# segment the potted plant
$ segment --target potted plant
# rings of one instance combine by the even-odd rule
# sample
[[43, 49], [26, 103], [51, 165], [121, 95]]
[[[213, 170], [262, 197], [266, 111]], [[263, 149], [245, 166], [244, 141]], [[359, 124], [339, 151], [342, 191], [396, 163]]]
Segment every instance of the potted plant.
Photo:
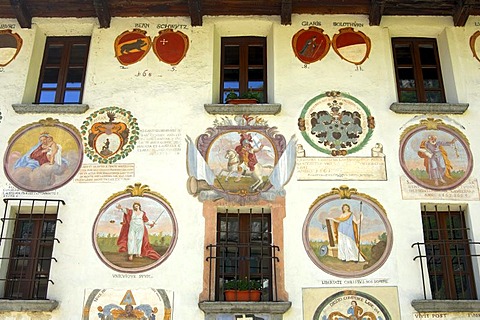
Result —
[[237, 279], [229, 280], [224, 283], [224, 292], [226, 301], [260, 301], [261, 294], [262, 284], [260, 280], [247, 279], [246, 277], [242, 279]]
[[227, 94], [226, 98], [226, 102], [229, 104], [254, 104], [259, 103], [262, 99], [263, 93], [258, 91], [254, 91], [250, 89], [250, 90], [244, 93], [239, 96], [237, 93], [232, 90]]

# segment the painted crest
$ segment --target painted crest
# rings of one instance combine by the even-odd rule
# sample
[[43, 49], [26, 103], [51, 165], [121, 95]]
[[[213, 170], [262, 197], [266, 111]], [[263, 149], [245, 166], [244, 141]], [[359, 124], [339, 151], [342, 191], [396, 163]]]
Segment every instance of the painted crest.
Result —
[[445, 123], [441, 119], [427, 118], [421, 120], [419, 124], [408, 127], [402, 134], [400, 142], [400, 147], [399, 154], [401, 166], [408, 178], [418, 185], [425, 188], [433, 190], [450, 190], [457, 187], [467, 180], [471, 173], [473, 168], [473, 160], [468, 140], [463, 133], [453, 126]]
[[163, 262], [171, 253], [175, 245], [178, 232], [177, 225], [173, 210], [167, 200], [158, 193], [151, 191], [148, 186], [137, 183], [133, 186], [129, 186], [123, 191], [111, 196], [102, 207], [95, 221], [93, 231], [93, 243], [98, 256], [108, 267], [121, 272], [142, 272], [154, 268]]
[[131, 113], [132, 112], [116, 107], [107, 107], [94, 112], [84, 121], [81, 127], [85, 148], [86, 155], [92, 160], [99, 163], [113, 163], [126, 157], [133, 149], [139, 137], [139, 128], [136, 120]]
[[347, 94], [336, 91], [331, 91], [320, 95], [308, 101], [303, 109], [298, 121], [298, 126], [305, 140], [313, 147], [321, 152], [335, 156], [341, 155], [343, 156], [360, 150], [368, 141], [372, 135], [375, 124], [374, 119], [369, 110], [361, 101]]
[[384, 209], [377, 200], [365, 194], [360, 193], [355, 189], [343, 185], [338, 188], [333, 188], [331, 192], [318, 197], [312, 205], [303, 227], [303, 240], [306, 251], [312, 261], [322, 270], [333, 275], [341, 277], [360, 277], [370, 274], [380, 268], [389, 256], [393, 240], [392, 230]]
[[477, 30], [470, 38], [470, 47], [472, 51], [474, 57], [480, 62], [480, 39], [479, 41], [480, 35], [480, 30]]
[[80, 134], [76, 128], [69, 124], [60, 122], [56, 119], [48, 118], [24, 126], [15, 132], [10, 139], [7, 148], [4, 159], [4, 169], [6, 176], [13, 185], [22, 190], [34, 192], [43, 192], [53, 190], [63, 186], [71, 180], [76, 174], [81, 166], [83, 158], [83, 151]]
[[198, 137], [196, 145], [188, 138], [187, 170], [189, 174], [188, 191], [195, 196], [200, 195], [201, 200], [225, 198], [235, 202], [256, 201], [262, 196], [274, 197], [283, 192], [283, 186], [289, 181], [295, 165], [296, 140], [293, 136], [287, 146], [285, 138], [277, 132], [275, 127], [269, 127], [263, 119], [245, 115], [235, 117], [236, 126], [232, 120], [225, 118], [215, 122], [215, 127], [207, 129], [207, 133]]
[[120, 319], [168, 320], [172, 320], [173, 292], [160, 289], [147, 288], [137, 289], [114, 289], [108, 288], [106, 289], [94, 289], [89, 292], [87, 297], [87, 290], [85, 294], [85, 302], [82, 320], [115, 319]]
[[146, 31], [138, 29], [135, 29], [131, 31], [126, 31], [121, 34], [115, 39], [114, 48], [115, 52], [115, 56], [120, 63], [126, 66], [137, 62], [143, 59], [150, 49], [151, 45], [151, 41], [150, 37], [146, 35]]
[[23, 41], [20, 36], [16, 33], [12, 33], [12, 30], [8, 29], [6, 30], [0, 30], [0, 67], [3, 67], [9, 64], [13, 60], [14, 60], [18, 53], [19, 53], [23, 43]]
[[164, 62], [173, 66], [179, 64], [185, 56], [188, 50], [189, 46], [189, 40], [187, 36], [183, 33], [179, 31], [174, 31], [171, 29], [160, 30], [158, 35], [154, 38], [153, 43], [153, 49], [156, 55], [160, 61]]
[[333, 36], [332, 43], [333, 48], [336, 53], [343, 59], [353, 64], [357, 65], [361, 65], [369, 56], [371, 48], [371, 43], [370, 38], [360, 31], [354, 31], [353, 28], [348, 27], [340, 29], [338, 33]]
[[307, 29], [303, 29], [299, 31], [293, 36], [292, 41], [292, 46], [296, 57], [302, 62], [306, 64], [312, 63], [320, 60], [324, 58], [328, 52], [330, 47], [330, 38], [325, 34], [323, 29], [311, 26]]

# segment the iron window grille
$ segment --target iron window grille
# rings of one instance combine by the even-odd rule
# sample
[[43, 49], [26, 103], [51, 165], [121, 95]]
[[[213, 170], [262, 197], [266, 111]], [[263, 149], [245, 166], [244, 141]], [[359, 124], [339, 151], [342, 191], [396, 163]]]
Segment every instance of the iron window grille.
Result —
[[55, 236], [57, 222], [63, 223], [57, 216], [61, 204], [65, 204], [63, 200], [25, 199], [4, 198], [5, 207], [4, 216], [0, 219], [2, 223], [0, 235], [0, 248], [2, 248], [0, 258], [0, 288], [3, 288], [3, 299], [17, 299], [26, 300], [31, 299], [40, 300], [47, 299], [48, 284], [54, 282], [49, 278], [51, 262], [57, 260], [53, 255], [54, 242], [60, 243]]
[[452, 210], [452, 206], [448, 205], [445, 210], [439, 210], [436, 204], [433, 210], [427, 210], [426, 204], [422, 208], [422, 218], [424, 238], [424, 243], [418, 242], [413, 244], [411, 248], [416, 247], [418, 252], [414, 259], [419, 261], [422, 274], [422, 279], [424, 298], [427, 299], [427, 286], [430, 285], [432, 299], [455, 300], [473, 300], [477, 299], [472, 265], [472, 257], [478, 257], [478, 254], [472, 254], [471, 252], [477, 252], [479, 243], [471, 241], [468, 237], [469, 228], [466, 227], [464, 208], [460, 205]]

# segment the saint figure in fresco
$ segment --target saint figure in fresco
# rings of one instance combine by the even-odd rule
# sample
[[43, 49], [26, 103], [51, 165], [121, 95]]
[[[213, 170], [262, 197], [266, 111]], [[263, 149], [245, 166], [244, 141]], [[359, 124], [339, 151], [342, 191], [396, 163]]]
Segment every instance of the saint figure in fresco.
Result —
[[433, 181], [436, 187], [439, 183], [446, 184], [445, 178], [451, 179], [452, 178], [450, 174], [452, 169], [452, 165], [448, 157], [448, 155], [444, 147], [445, 146], [452, 146], [456, 141], [456, 137], [450, 141], [438, 141], [437, 136], [433, 135], [429, 135], [427, 139], [422, 141], [418, 152], [419, 156], [424, 159], [424, 165], [429, 176], [429, 179]]
[[316, 36], [312, 36], [311, 38], [306, 41], [303, 47], [299, 52], [302, 55], [306, 57], [310, 58], [314, 57], [322, 43], [318, 44], [316, 41], [317, 37]]
[[31, 149], [15, 162], [14, 169], [23, 167], [32, 169], [32, 170], [37, 168], [45, 164], [56, 165], [62, 165], [63, 163], [67, 164], [66, 160], [62, 158], [62, 149], [61, 145], [56, 143], [53, 137], [49, 133], [45, 132], [40, 135], [38, 143], [34, 145]]
[[338, 259], [345, 261], [365, 262], [365, 257], [360, 250], [360, 236], [359, 238], [361, 222], [363, 219], [363, 213], [360, 212], [358, 220], [350, 209], [349, 204], [342, 204], [342, 214], [336, 218], [330, 218], [333, 222], [333, 229], [337, 243], [338, 251]]
[[239, 182], [241, 174], [243, 176], [244, 171], [248, 169], [248, 170], [253, 171], [255, 170], [255, 166], [258, 162], [256, 155], [256, 153], [263, 149], [264, 145], [257, 146], [253, 139], [252, 135], [249, 133], [240, 133], [240, 143], [235, 147], [235, 151], [236, 151], [239, 157], [239, 162], [237, 168], [239, 175], [237, 179]]
[[123, 212], [123, 220], [121, 224], [122, 225], [117, 244], [119, 248], [119, 252], [128, 252], [128, 261], [133, 261], [134, 256], [137, 257], [147, 257], [154, 260], [158, 260], [160, 256], [153, 248], [149, 242], [147, 226], [154, 227], [155, 222], [149, 220], [145, 212], [141, 208], [141, 204], [138, 202], [133, 202], [132, 209], [128, 208], [123, 208], [120, 203], [115, 207]]

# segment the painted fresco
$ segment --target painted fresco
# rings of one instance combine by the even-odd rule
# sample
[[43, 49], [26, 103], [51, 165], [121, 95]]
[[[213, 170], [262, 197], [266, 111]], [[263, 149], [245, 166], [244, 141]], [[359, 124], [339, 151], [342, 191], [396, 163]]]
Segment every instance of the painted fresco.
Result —
[[197, 140], [196, 147], [191, 139], [187, 137], [188, 146], [187, 157], [187, 167], [190, 177], [187, 185], [190, 193], [195, 196], [200, 194], [210, 199], [226, 198], [235, 201], [255, 200], [262, 196], [275, 197], [283, 193], [283, 186], [290, 180], [295, 164], [296, 140], [293, 136], [287, 146], [285, 138], [276, 132], [276, 128], [269, 127], [261, 117], [236, 116], [234, 121], [225, 117], [221, 121], [215, 120], [215, 127], [208, 129], [206, 134], [201, 135]]
[[37, 192], [41, 192], [53, 190], [61, 187], [70, 181], [76, 174], [81, 166], [83, 158], [83, 149], [80, 134], [76, 128], [70, 124], [59, 122], [58, 119], [47, 118], [38, 122], [28, 124], [17, 130], [10, 138], [4, 158], [4, 171], [9, 181], [18, 188], [26, 191]]
[[293, 36], [292, 41], [292, 46], [296, 57], [302, 62], [307, 64], [322, 60], [327, 54], [329, 50], [330, 46], [330, 38], [325, 34], [323, 29], [315, 27], [310, 27], [307, 29], [303, 29], [299, 31]]
[[102, 163], [106, 163], [110, 164], [124, 158], [133, 150], [136, 143], [139, 138], [139, 129], [137, 119], [128, 111], [124, 109], [116, 107], [107, 107], [96, 111], [89, 116], [83, 123], [81, 127], [86, 155], [95, 162]]
[[440, 119], [427, 118], [422, 120], [417, 124], [409, 127], [403, 132], [400, 141], [400, 147], [399, 154], [401, 166], [408, 178], [418, 185], [425, 188], [433, 190], [450, 190], [455, 188], [462, 184], [470, 175], [472, 170], [473, 164], [472, 154], [469, 147], [469, 142], [463, 133], [453, 126], [445, 123]]
[[100, 289], [86, 290], [85, 295], [85, 304], [83, 310], [82, 320], [114, 320], [131, 319], [154, 320], [172, 320], [173, 292], [160, 289], [144, 288], [142, 289]]
[[9, 29], [5, 30], [0, 30], [0, 67], [3, 67], [7, 65], [12, 61], [13, 61], [20, 51], [22, 46], [23, 42], [22, 38], [16, 33], [12, 33], [12, 30]]
[[163, 262], [172, 252], [176, 242], [177, 234], [177, 223], [172, 209], [168, 202], [159, 194], [150, 190], [148, 186], [138, 183], [133, 186], [128, 186], [125, 191], [115, 194], [107, 200], [100, 210], [94, 224], [93, 235], [94, 246], [98, 256], [106, 265], [115, 270], [123, 272], [141, 272], [154, 268]]
[[115, 56], [120, 63], [125, 66], [136, 63], [143, 59], [150, 49], [151, 47], [151, 41], [150, 37], [146, 35], [146, 31], [138, 29], [135, 29], [131, 31], [125, 31], [121, 34], [115, 39], [114, 46]]
[[344, 156], [358, 151], [363, 148], [372, 136], [375, 125], [374, 118], [370, 113], [369, 109], [359, 100], [347, 94], [336, 91], [331, 91], [319, 95], [308, 101], [304, 107], [298, 120], [298, 126], [305, 140], [313, 147], [319, 151], [335, 156]]
[[394, 320], [401, 319], [398, 302], [398, 295], [397, 288], [393, 287], [363, 287], [360, 289], [351, 288], [339, 290], [339, 288], [311, 288], [303, 289], [304, 320], [351, 320], [355, 319], [370, 320]]
[[186, 54], [188, 50], [189, 46], [189, 40], [187, 36], [180, 31], [174, 31], [171, 29], [160, 30], [158, 35], [154, 38], [153, 43], [153, 49], [155, 54], [160, 61], [164, 62], [173, 66], [178, 64], [182, 61]]
[[353, 28], [348, 27], [340, 29], [338, 33], [333, 36], [332, 43], [333, 48], [336, 53], [343, 59], [353, 64], [357, 65], [361, 65], [369, 56], [371, 48], [371, 40], [363, 32], [359, 31], [354, 31]]
[[480, 35], [480, 30], [477, 30], [470, 38], [470, 47], [474, 57], [476, 59], [480, 62], [480, 39], [479, 41]]
[[388, 257], [392, 246], [393, 237], [390, 224], [388, 220], [384, 209], [377, 200], [365, 194], [360, 193], [346, 186], [342, 186], [339, 188], [335, 188], [329, 193], [319, 196], [312, 205], [303, 227], [303, 240], [305, 248], [311, 260], [322, 270], [333, 275], [341, 277], [360, 277], [370, 274], [382, 266]]

